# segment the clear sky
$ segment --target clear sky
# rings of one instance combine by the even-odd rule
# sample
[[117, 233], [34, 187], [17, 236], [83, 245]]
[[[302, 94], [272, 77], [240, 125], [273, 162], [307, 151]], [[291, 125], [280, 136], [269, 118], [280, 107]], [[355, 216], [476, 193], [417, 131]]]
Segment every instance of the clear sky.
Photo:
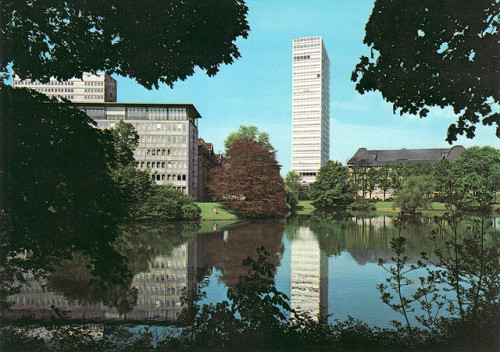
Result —
[[[449, 146], [445, 141], [447, 128], [456, 119], [451, 109], [435, 109], [424, 119], [408, 115], [401, 116], [392, 114], [392, 105], [384, 101], [379, 92], [361, 95], [354, 90], [354, 83], [350, 81], [351, 74], [360, 56], [369, 54], [368, 48], [363, 44], [364, 28], [373, 7], [373, 1], [363, 0], [248, 0], [250, 32], [247, 40], [239, 39], [237, 43], [242, 57], [230, 66], [222, 66], [218, 74], [209, 78], [201, 69], [184, 81], [177, 82], [172, 89], [166, 86], [150, 91], [141, 87], [135, 81], [117, 76], [119, 102], [193, 103], [203, 118], [199, 120], [199, 137], [214, 144], [215, 152], [223, 152], [223, 142], [227, 135], [242, 125], [254, 125], [269, 134], [271, 142], [276, 149], [283, 175], [291, 169], [292, 40], [299, 37], [322, 36], [331, 61], [331, 114], [330, 159], [344, 163], [361, 147], [373, 149], [424, 148], [445, 148]], [[496, 138], [494, 128], [479, 126], [474, 140], [461, 137], [456, 143], [466, 146], [479, 145], [489, 145], [500, 148], [500, 140]]]

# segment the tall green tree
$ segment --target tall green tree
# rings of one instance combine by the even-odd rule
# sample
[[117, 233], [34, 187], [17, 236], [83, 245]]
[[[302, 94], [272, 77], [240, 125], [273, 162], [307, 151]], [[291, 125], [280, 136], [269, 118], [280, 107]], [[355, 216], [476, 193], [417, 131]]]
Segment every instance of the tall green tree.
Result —
[[500, 190], [500, 150], [488, 146], [483, 147], [474, 147], [468, 148], [453, 162], [452, 171], [455, 179], [456, 199], [456, 205], [460, 208], [466, 210], [475, 210], [484, 209], [493, 204], [496, 200], [496, 195]]
[[346, 208], [352, 201], [352, 196], [349, 184], [349, 170], [339, 162], [329, 160], [321, 167], [316, 177], [316, 181], [310, 185], [310, 195], [313, 205], [318, 208]]
[[374, 168], [370, 168], [367, 172], [366, 174], [367, 182], [366, 181], [367, 186], [367, 190], [369, 194], [369, 198], [371, 198], [374, 190], [376, 186], [379, 182], [379, 176], [377, 170]]
[[414, 175], [408, 177], [405, 181], [403, 188], [396, 193], [395, 200], [395, 206], [401, 208], [402, 213], [415, 214], [418, 209], [422, 209], [429, 205], [432, 200], [433, 194], [435, 187], [435, 179], [430, 175]]
[[287, 195], [287, 203], [292, 207], [297, 205], [300, 198], [300, 176], [292, 170], [286, 174], [285, 181], [284, 179]]
[[379, 186], [383, 193], [383, 199], [385, 202], [387, 191], [391, 188], [390, 181], [390, 168], [387, 166], [383, 166], [377, 170], [378, 174]]
[[113, 162], [123, 166], [135, 165], [134, 152], [137, 147], [139, 143], [139, 135], [133, 125], [120, 120], [113, 129], [110, 130], [113, 138], [113, 144], [115, 152], [115, 156]]
[[239, 130], [234, 132], [230, 133], [224, 142], [226, 152], [233, 145], [236, 140], [241, 139], [249, 139], [260, 143], [268, 149], [269, 151], [274, 152], [275, 150], [271, 144], [269, 139], [269, 135], [265, 132], [259, 132], [257, 127], [253, 126], [246, 126], [240, 125]]
[[246, 18], [248, 9], [243, 0], [184, 1], [176, 0], [150, 0], [146, 2], [135, 0], [120, 1], [116, 0], [91, 1], [6, 0], [1, 3], [1, 51], [0, 71], [5, 72], [9, 66], [22, 78], [46, 81], [52, 76], [62, 80], [80, 76], [85, 72], [105, 71], [134, 79], [140, 84], [149, 89], [163, 83], [172, 86], [175, 81], [185, 79], [194, 74], [195, 67], [202, 69], [211, 77], [217, 73], [221, 64], [230, 64], [241, 56], [235, 42], [238, 37], [248, 37], [249, 26]]
[[434, 167], [432, 173], [436, 181], [436, 197], [439, 201], [443, 202], [448, 205], [452, 205], [456, 200], [456, 181], [455, 176], [452, 169], [452, 163], [447, 159], [441, 159]]
[[135, 165], [134, 152], [139, 142], [139, 136], [133, 125], [120, 120], [117, 124], [115, 128], [109, 130], [112, 137], [112, 143], [114, 151], [114, 157], [109, 160], [109, 172], [112, 179], [118, 190], [119, 194], [118, 200], [120, 205], [119, 213], [122, 218], [127, 219], [132, 219], [136, 217], [138, 209], [155, 193], [155, 183], [148, 170], [138, 170]]
[[355, 166], [351, 168], [350, 178], [350, 182], [351, 186], [355, 192], [356, 196], [357, 198], [359, 194], [360, 191], [361, 193], [361, 197], [364, 198], [365, 196], [367, 185], [367, 168], [362, 166]]
[[497, 125], [496, 134], [500, 138], [500, 114], [497, 107], [500, 102], [500, 92], [497, 85], [500, 80], [500, 19], [499, 15], [500, 5], [497, 0], [458, 1], [454, 0], [426, 1], [377, 0], [365, 28], [366, 32], [364, 43], [370, 47], [371, 57], [362, 56], [352, 75], [352, 79], [356, 84], [356, 89], [362, 94], [372, 91], [380, 91], [385, 100], [392, 103], [394, 112], [407, 113], [426, 117], [431, 107], [451, 107], [459, 120], [449, 126], [446, 141], [451, 142], [457, 139], [457, 135], [466, 134], [468, 139], [475, 136], [475, 125], [480, 122], [484, 125]]

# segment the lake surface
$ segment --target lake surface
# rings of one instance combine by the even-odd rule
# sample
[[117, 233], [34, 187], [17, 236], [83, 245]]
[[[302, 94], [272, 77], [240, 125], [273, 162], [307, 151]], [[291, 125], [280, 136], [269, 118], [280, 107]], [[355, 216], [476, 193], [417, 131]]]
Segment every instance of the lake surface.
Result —
[[[270, 254], [269, 261], [277, 268], [275, 280], [278, 289], [288, 295], [292, 308], [308, 311], [311, 315], [330, 314], [329, 320], [338, 319], [343, 320], [350, 316], [386, 328], [393, 319], [400, 320], [400, 316], [382, 303], [376, 284], [384, 283], [387, 273], [378, 264], [379, 258], [391, 261], [390, 240], [399, 234], [392, 218], [387, 216], [365, 217], [335, 217], [332, 213], [314, 216], [298, 216], [280, 220], [243, 221], [225, 226], [221, 223], [181, 224], [156, 226], [134, 225], [122, 226], [122, 235], [116, 245], [120, 252], [128, 258], [130, 270], [134, 273], [133, 289], [99, 287], [90, 283], [84, 258], [77, 258], [61, 267], [48, 279], [38, 280], [28, 274], [19, 294], [11, 296], [12, 312], [4, 312], [4, 320], [14, 320], [26, 316], [45, 319], [57, 313], [73, 319], [95, 321], [174, 322], [181, 311], [183, 291], [194, 292], [202, 280], [208, 280], [205, 303], [225, 300], [227, 287], [232, 287], [247, 270], [241, 262], [249, 256], [256, 258], [256, 249], [263, 246]], [[428, 239], [436, 224], [437, 219], [421, 217], [406, 226], [402, 233], [409, 241], [406, 254], [413, 263], [419, 259], [421, 252], [433, 253], [433, 243]], [[488, 224], [490, 232], [500, 233], [499, 219], [491, 219]], [[421, 272], [412, 274], [414, 278], [425, 274]]]

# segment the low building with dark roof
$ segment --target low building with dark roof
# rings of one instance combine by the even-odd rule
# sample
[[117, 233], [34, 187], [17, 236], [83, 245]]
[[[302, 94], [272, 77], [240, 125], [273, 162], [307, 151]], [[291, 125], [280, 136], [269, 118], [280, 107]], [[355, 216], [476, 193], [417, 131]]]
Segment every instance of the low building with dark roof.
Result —
[[395, 150], [368, 150], [365, 148], [359, 148], [352, 158], [347, 163], [347, 167], [376, 167], [389, 166], [395, 164], [403, 164], [411, 162], [411, 163], [422, 164], [428, 163], [434, 165], [440, 160], [445, 159], [452, 161], [459, 157], [461, 153], [466, 149], [463, 146], [459, 145], [448, 148], [424, 149], [404, 149], [406, 148]]

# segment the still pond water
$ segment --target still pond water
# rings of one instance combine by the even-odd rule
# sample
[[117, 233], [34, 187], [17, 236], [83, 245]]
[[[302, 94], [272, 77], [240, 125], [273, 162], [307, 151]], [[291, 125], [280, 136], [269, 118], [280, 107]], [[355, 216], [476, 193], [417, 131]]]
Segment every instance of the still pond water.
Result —
[[[184, 290], [194, 290], [199, 282], [204, 278], [209, 280], [205, 302], [215, 302], [225, 299], [227, 287], [235, 285], [240, 275], [244, 275], [248, 269], [242, 266], [242, 261], [249, 256], [256, 257], [256, 248], [263, 246], [271, 254], [269, 260], [277, 269], [275, 280], [278, 289], [290, 297], [290, 307], [307, 311], [314, 317], [322, 311], [331, 314], [330, 321], [351, 316], [372, 325], [387, 327], [392, 319], [401, 319], [398, 315], [382, 303], [376, 285], [385, 282], [387, 274], [378, 264], [379, 257], [391, 261], [390, 241], [398, 232], [393, 219], [387, 216], [338, 218], [328, 214], [321, 216], [298, 216], [282, 220], [248, 221], [225, 225], [221, 223], [183, 224], [155, 226], [131, 225], [122, 227], [123, 233], [117, 244], [119, 251], [128, 258], [130, 270], [134, 273], [133, 290], [108, 289], [106, 293], [89, 284], [84, 260], [76, 260], [61, 268], [48, 280], [39, 281], [29, 275], [27, 283], [22, 285], [20, 293], [11, 297], [12, 310], [3, 316], [9, 320], [28, 316], [44, 319], [53, 315], [55, 306], [69, 318], [97, 321], [132, 321], [140, 323], [174, 321], [182, 308], [181, 297]], [[407, 225], [403, 232], [409, 243], [406, 253], [415, 263], [423, 251], [431, 254], [434, 246], [428, 238], [435, 225], [435, 219], [422, 217]], [[490, 231], [500, 232], [499, 218], [489, 220]], [[423, 271], [413, 277], [424, 275]]]

